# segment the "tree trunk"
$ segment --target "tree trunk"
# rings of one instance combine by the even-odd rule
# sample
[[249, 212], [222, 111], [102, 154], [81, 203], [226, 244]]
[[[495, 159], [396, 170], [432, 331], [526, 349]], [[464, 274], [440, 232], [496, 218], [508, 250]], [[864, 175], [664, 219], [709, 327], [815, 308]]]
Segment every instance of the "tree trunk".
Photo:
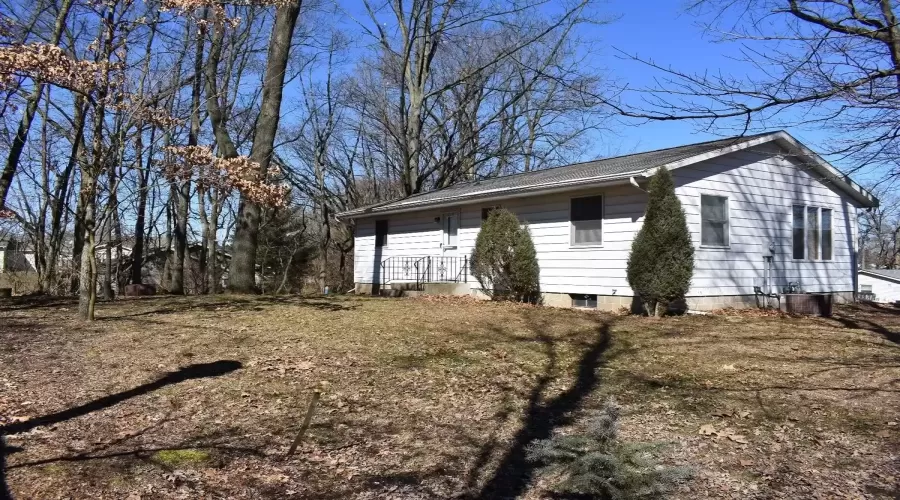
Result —
[[[259, 117], [256, 123], [256, 128], [250, 158], [259, 164], [259, 175], [264, 178], [270, 163], [279, 122], [285, 75], [295, 26], [302, 1], [296, 0], [289, 4], [278, 7], [268, 49], [268, 55]], [[255, 293], [257, 289], [255, 280], [258, 237], [261, 210], [257, 204], [242, 195], [237, 216], [237, 225], [234, 238], [234, 248], [229, 279], [231, 290], [238, 293]]]
[[209, 272], [208, 288], [210, 294], [215, 294], [219, 292], [220, 282], [220, 267], [217, 249], [217, 231], [219, 214], [221, 209], [221, 198], [216, 190], [211, 190], [211, 206], [207, 228], [208, 233], [207, 238], [208, 245], [207, 250], [207, 265]]
[[[146, 209], [148, 193], [148, 185], [153, 153], [152, 145], [155, 139], [155, 128], [151, 128], [150, 141], [151, 146], [147, 153], [147, 159], [146, 166], [138, 171], [139, 178], [138, 199], [134, 239], [131, 256], [131, 284], [142, 284], [142, 274], [145, 237]], [[135, 148], [139, 166], [143, 156], [142, 132], [139, 127]]]
[[79, 200], [84, 205], [83, 224], [84, 232], [83, 241], [87, 244], [80, 253], [81, 261], [79, 271], [79, 299], [78, 314], [80, 319], [91, 321], [95, 318], [93, 305], [96, 294], [96, 284], [94, 236], [94, 218], [96, 206], [96, 176], [87, 168], [82, 174]]
[[178, 186], [178, 181], [174, 182], [170, 192], [172, 196], [173, 230], [173, 246], [172, 261], [170, 269], [171, 279], [169, 290], [172, 294], [181, 295], [185, 294], [184, 279], [184, 265], [186, 256], [187, 240], [187, 223], [190, 186], [187, 180], [182, 180]]

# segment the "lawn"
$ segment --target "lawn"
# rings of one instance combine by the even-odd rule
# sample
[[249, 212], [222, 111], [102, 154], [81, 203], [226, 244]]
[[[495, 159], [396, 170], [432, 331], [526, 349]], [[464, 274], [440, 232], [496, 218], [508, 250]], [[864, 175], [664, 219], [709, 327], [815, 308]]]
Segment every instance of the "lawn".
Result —
[[[622, 436], [628, 440], [667, 443], [659, 458], [666, 464], [691, 466], [695, 475], [673, 495], [678, 498], [895, 498], [900, 492], [900, 310], [867, 306], [841, 308], [833, 319], [734, 314], [656, 319], [435, 298], [401, 299], [218, 296], [189, 298], [145, 298], [98, 305], [98, 322], [87, 324], [74, 321], [74, 304], [67, 301], [13, 301], [0, 304], [0, 434], [7, 435], [0, 470], [14, 499], [89, 498], [545, 498], [548, 484], [523, 456], [529, 442], [574, 429], [611, 395], [622, 407]], [[324, 391], [310, 429], [293, 457], [284, 457], [316, 387]]]

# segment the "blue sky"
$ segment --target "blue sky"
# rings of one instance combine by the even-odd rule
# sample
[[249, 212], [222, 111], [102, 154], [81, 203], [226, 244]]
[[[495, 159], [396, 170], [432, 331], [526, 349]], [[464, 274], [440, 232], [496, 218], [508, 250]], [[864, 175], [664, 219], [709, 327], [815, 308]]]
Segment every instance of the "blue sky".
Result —
[[[689, 73], [718, 72], [739, 76], [751, 73], [751, 69], [736, 59], [739, 55], [739, 46], [734, 43], [721, 43], [703, 34], [700, 21], [706, 19], [685, 11], [684, 3], [676, 0], [610, 0], [607, 5], [611, 15], [619, 16], [614, 22], [597, 30], [602, 46], [599, 56], [600, 64], [607, 69], [613, 77], [635, 88], [653, 86], [655, 77], [664, 76], [660, 71], [637, 62], [624, 59], [616, 49], [626, 53], [652, 59], [659, 64]], [[643, 150], [654, 149], [718, 138], [722, 136], [704, 131], [702, 123], [690, 121], [660, 122], [646, 122], [632, 121], [617, 130], [624, 149]], [[818, 142], [826, 139], [826, 134], [815, 129], [785, 128], [788, 132], [814, 149]], [[780, 128], [777, 124], [770, 124], [769, 130]]]
[[[626, 84], [633, 89], [653, 86], [654, 78], [665, 76], [658, 70], [623, 57], [621, 52], [652, 59], [656, 63], [689, 73], [718, 72], [739, 77], [752, 74], [753, 70], [738, 60], [740, 47], [737, 43], [721, 43], [703, 33], [701, 22], [711, 18], [686, 11], [687, 0], [609, 0], [595, 7], [595, 16], [613, 19], [609, 24], [582, 26], [578, 36], [591, 42], [591, 57], [588, 63], [603, 70], [618, 84]], [[648, 122], [618, 118], [611, 132], [599, 132], [591, 139], [592, 148], [585, 153], [585, 159], [650, 150], [715, 139], [732, 134], [726, 129], [720, 128], [712, 133], [704, 130], [705, 123], [692, 121]], [[829, 140], [831, 132], [814, 127], [788, 127], [770, 121], [765, 128], [757, 126], [750, 133], [783, 128], [814, 150], [823, 150], [818, 146]], [[369, 24], [362, 2], [357, 0], [338, 0], [348, 17], [343, 22], [350, 33], [360, 33], [359, 26], [353, 22], [353, 18]], [[877, 170], [853, 175], [857, 180], [864, 183], [878, 178]], [[554, 0], [543, 7], [550, 15], [562, 7]], [[361, 47], [371, 42], [364, 34], [356, 41]], [[837, 167], [844, 169], [852, 167], [829, 157]], [[784, 118], [790, 119], [790, 113], [785, 113]]]

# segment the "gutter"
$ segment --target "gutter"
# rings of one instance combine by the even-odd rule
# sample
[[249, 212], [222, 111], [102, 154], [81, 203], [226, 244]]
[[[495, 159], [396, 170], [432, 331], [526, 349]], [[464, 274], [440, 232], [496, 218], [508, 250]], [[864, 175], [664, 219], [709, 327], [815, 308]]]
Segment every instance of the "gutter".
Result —
[[361, 210], [356, 210], [340, 213], [335, 216], [338, 220], [351, 219], [369, 216], [395, 214], [433, 208], [441, 208], [447, 206], [472, 202], [501, 200], [522, 197], [537, 191], [543, 194], [549, 194], [616, 185], [628, 184], [633, 177], [622, 176], [626, 174], [610, 174], [608, 175], [562, 182], [547, 183], [518, 188], [508, 188], [491, 190], [480, 193], [459, 195], [435, 200], [428, 202], [412, 203], [408, 205], [381, 211], [377, 211], [378, 205]]
[[881, 274], [870, 270], [861, 269], [856, 271], [857, 273], [873, 278], [880, 279], [894, 283], [900, 284], [900, 278], [897, 278]]

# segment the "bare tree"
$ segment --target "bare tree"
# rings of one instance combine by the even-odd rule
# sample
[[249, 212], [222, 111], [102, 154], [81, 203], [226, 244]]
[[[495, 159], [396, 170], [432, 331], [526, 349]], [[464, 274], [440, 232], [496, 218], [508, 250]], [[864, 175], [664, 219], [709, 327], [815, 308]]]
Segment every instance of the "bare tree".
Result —
[[890, 0], [755, 0], [744, 2], [700, 0], [692, 8], [702, 19], [713, 18], [705, 24], [707, 32], [720, 40], [741, 43], [743, 58], [749, 78], [719, 73], [692, 74], [634, 55], [627, 56], [658, 69], [662, 76], [659, 86], [634, 90], [640, 97], [615, 106], [626, 116], [655, 120], [699, 120], [706, 128], [743, 132], [757, 126], [812, 126], [836, 131], [835, 137], [819, 146], [824, 153], [852, 161], [854, 172], [869, 167], [888, 167], [882, 178], [888, 180], [899, 174], [900, 145], [900, 25], [897, 21], [895, 3]]
[[[284, 82], [296, 23], [301, 6], [301, 0], [296, 0], [281, 5], [277, 8], [270, 38], [265, 75], [262, 86], [262, 98], [250, 155], [251, 160], [258, 164], [260, 177], [266, 175], [273, 156], [276, 136], [280, 119]], [[261, 211], [260, 205], [242, 194], [240, 206], [238, 210], [233, 252], [229, 277], [232, 291], [239, 293], [256, 292], [256, 260], [257, 242]]]

